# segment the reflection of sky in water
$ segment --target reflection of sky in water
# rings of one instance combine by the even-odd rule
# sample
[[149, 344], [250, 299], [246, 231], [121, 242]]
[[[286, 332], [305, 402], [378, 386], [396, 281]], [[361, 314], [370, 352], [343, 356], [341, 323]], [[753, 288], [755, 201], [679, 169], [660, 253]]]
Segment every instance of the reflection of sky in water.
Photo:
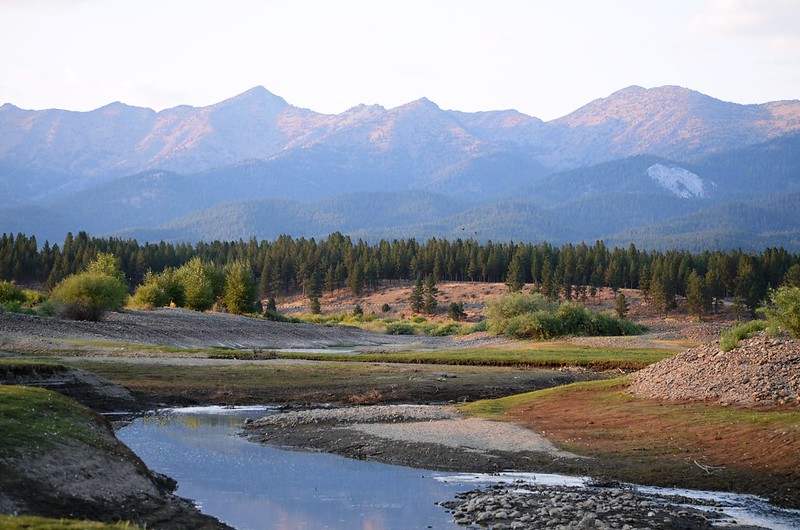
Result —
[[[467, 474], [448, 474], [348, 459], [328, 454], [282, 450], [251, 443], [235, 435], [244, 417], [261, 417], [271, 409], [262, 408], [239, 409], [204, 408], [182, 409], [138, 419], [118, 432], [118, 437], [135, 451], [152, 469], [175, 478], [179, 483], [178, 494], [196, 500], [205, 513], [211, 514], [239, 529], [306, 530], [323, 529], [384, 530], [414, 528], [457, 528], [448, 512], [433, 503], [453, 499], [455, 494], [494, 482], [512, 482], [516, 480], [543, 485], [582, 485], [583, 479], [556, 475], [512, 473], [497, 475]], [[800, 529], [800, 511], [776, 509], [760, 499], [732, 494], [640, 487], [639, 492], [716, 499], [724, 504], [726, 513], [744, 523], [779, 529]]]
[[435, 505], [436, 501], [451, 499], [457, 491], [465, 489], [459, 482], [445, 483], [434, 480], [428, 471], [353, 460], [327, 454], [281, 450], [250, 443], [234, 435], [243, 417], [259, 417], [263, 412], [250, 411], [236, 414], [165, 414], [139, 419], [119, 431], [118, 436], [136, 452], [153, 469], [179, 481], [178, 495], [196, 500], [203, 510], [240, 529], [342, 529], [385, 530], [399, 528], [457, 528], [447, 511]]

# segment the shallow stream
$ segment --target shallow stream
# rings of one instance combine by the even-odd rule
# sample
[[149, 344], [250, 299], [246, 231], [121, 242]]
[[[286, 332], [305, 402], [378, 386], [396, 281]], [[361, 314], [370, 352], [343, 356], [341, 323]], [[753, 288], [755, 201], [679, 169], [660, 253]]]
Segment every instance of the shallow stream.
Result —
[[[329, 454], [284, 450], [251, 443], [236, 435], [243, 419], [260, 417], [275, 410], [268, 407], [196, 407], [181, 409], [168, 409], [136, 419], [119, 430], [117, 436], [138, 454], [152, 470], [171, 476], [179, 482], [178, 494], [194, 500], [204, 513], [210, 514], [240, 530], [251, 529], [343, 529], [366, 530], [459, 528], [448, 512], [434, 503], [453, 499], [457, 493], [494, 483], [522, 480], [538, 484], [583, 484], [580, 478], [516, 473], [498, 476], [444, 473], [349, 459]], [[648, 488], [656, 494], [661, 492], [699, 498], [713, 498], [723, 503], [725, 512], [739, 523], [779, 529], [800, 529], [800, 512], [776, 509], [759, 499], [749, 496]]]

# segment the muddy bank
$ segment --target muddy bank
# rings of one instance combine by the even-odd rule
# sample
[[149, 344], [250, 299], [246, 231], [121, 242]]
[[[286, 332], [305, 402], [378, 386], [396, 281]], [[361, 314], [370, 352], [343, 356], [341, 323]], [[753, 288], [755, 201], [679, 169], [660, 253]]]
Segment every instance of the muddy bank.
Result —
[[464, 417], [454, 408], [445, 406], [357, 406], [292, 411], [266, 417], [247, 423], [243, 430], [244, 436], [254, 442], [298, 449], [329, 452], [357, 459], [372, 460], [384, 463], [442, 471], [494, 472], [511, 469], [523, 471], [556, 471], [580, 474], [587, 470], [588, 460], [555, 448], [546, 438], [518, 425]]
[[0, 385], [14, 385], [31, 386], [56, 391], [98, 412], [137, 411], [146, 409], [147, 405], [139, 400], [126, 388], [89, 371], [53, 364], [9, 360], [0, 364]]
[[107, 522], [128, 521], [145, 527], [171, 529], [223, 529], [229, 528], [212, 517], [201, 514], [190, 501], [173, 495], [176, 485], [171, 479], [154, 473], [126, 446], [117, 439], [109, 422], [103, 417], [70, 399], [53, 392], [39, 388], [0, 385], [0, 406], [4, 414], [4, 438], [0, 445], [0, 513], [15, 515], [36, 515], [54, 518], [84, 519]]

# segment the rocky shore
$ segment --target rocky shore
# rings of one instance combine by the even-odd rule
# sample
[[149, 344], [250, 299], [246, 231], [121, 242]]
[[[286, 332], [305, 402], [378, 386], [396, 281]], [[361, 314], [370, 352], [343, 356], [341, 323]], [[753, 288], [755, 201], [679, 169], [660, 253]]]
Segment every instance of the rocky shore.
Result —
[[456, 500], [439, 504], [452, 512], [457, 523], [468, 528], [490, 528], [494, 530], [520, 530], [550, 528], [566, 530], [592, 529], [603, 530], [619, 529], [626, 530], [697, 530], [713, 528], [715, 523], [724, 524], [725, 528], [740, 530], [761, 528], [756, 526], [737, 525], [716, 511], [717, 503], [676, 496], [646, 495], [632, 488], [613, 487], [558, 487], [535, 485], [520, 482], [515, 484], [500, 484], [459, 494]]

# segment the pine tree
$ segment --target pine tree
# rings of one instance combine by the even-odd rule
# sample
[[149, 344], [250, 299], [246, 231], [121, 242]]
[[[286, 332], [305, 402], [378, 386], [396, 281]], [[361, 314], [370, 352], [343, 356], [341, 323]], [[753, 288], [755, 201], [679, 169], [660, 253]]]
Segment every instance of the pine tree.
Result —
[[685, 290], [689, 314], [701, 319], [711, 311], [711, 298], [704, 279], [693, 269], [688, 278]]
[[424, 288], [424, 297], [423, 308], [426, 314], [435, 314], [436, 308], [438, 304], [437, 299], [438, 289], [436, 286], [434, 275], [428, 275], [426, 278]]
[[626, 299], [625, 295], [620, 291], [616, 298], [615, 305], [615, 312], [619, 318], [625, 318], [629, 309], [629, 306]]
[[419, 313], [423, 310], [424, 295], [424, 291], [422, 279], [418, 278], [412, 290], [409, 298], [409, 302], [411, 309], [413, 313]]
[[515, 255], [510, 264], [507, 274], [506, 285], [508, 288], [509, 292], [518, 292], [524, 285], [525, 273], [518, 255]]

